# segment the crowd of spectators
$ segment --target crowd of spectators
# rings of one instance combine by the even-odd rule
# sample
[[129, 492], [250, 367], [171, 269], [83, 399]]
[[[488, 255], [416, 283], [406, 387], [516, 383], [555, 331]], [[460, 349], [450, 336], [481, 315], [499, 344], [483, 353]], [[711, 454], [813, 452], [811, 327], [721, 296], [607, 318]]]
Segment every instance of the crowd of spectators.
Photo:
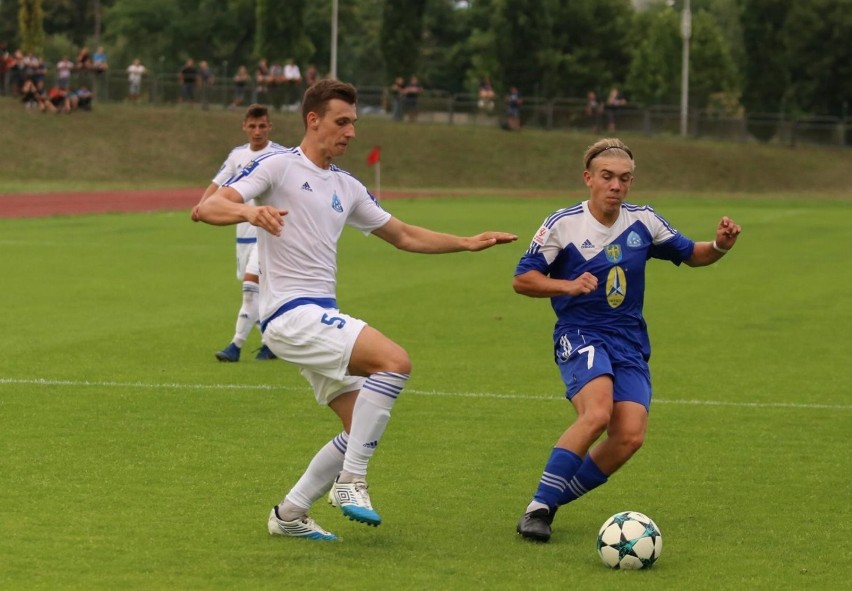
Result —
[[[41, 57], [18, 50], [10, 51], [4, 43], [0, 43], [0, 94], [21, 100], [26, 110], [39, 111], [43, 113], [71, 113], [78, 110], [91, 110], [94, 94], [84, 79], [73, 89], [71, 83], [71, 71], [84, 67], [95, 68], [94, 62], [89, 59], [87, 49], [85, 55], [81, 52], [87, 61], [82, 66], [80, 61], [73, 63], [65, 56], [55, 64], [56, 75], [49, 78], [47, 65]], [[48, 86], [47, 81], [52, 79], [52, 84]], [[106, 68], [105, 60], [102, 67]]]
[[[255, 66], [239, 65], [235, 73], [229, 74], [222, 69], [220, 80], [207, 61], [188, 58], [178, 70], [171, 74], [161, 72], [148, 81], [150, 72], [137, 57], [123, 70], [118, 70], [113, 78], [113, 97], [109, 96], [110, 87], [105, 83], [110, 67], [105, 48], [99, 45], [93, 53], [84, 45], [72, 60], [66, 54], [49, 68], [40, 57], [17, 50], [11, 51], [0, 41], [0, 94], [20, 98], [27, 109], [68, 114], [78, 109], [90, 110], [94, 99], [126, 98], [127, 102], [136, 103], [149, 95], [153, 100], [174, 97], [179, 105], [208, 107], [212, 102], [235, 110], [249, 103], [261, 103], [276, 111], [298, 111], [304, 90], [322, 77], [315, 64], [309, 64], [303, 71], [293, 58], [284, 60], [260, 58]], [[506, 110], [500, 113], [498, 93], [489, 77], [485, 76], [480, 81], [476, 96], [476, 111], [493, 118], [505, 129], [520, 131], [525, 106], [518, 88], [513, 86], [502, 98]], [[389, 113], [394, 120], [415, 122], [418, 117], [423, 86], [415, 74], [407, 78], [399, 77], [384, 92], [381, 109]], [[610, 133], [615, 130], [617, 115], [628, 104], [619, 89], [613, 88], [603, 101], [593, 91], [589, 91], [584, 112], [586, 124], [595, 132], [606, 128]], [[120, 72], [126, 76], [126, 92], [115, 92], [115, 78]]]

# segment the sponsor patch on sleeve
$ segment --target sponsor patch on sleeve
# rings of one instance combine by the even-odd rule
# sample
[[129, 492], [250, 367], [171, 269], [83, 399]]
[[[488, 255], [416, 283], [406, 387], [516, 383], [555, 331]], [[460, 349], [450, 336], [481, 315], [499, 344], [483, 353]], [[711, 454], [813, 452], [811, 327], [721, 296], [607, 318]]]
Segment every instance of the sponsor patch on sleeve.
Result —
[[551, 231], [550, 229], [545, 226], [541, 226], [534, 236], [532, 240], [533, 243], [543, 246], [545, 242]]

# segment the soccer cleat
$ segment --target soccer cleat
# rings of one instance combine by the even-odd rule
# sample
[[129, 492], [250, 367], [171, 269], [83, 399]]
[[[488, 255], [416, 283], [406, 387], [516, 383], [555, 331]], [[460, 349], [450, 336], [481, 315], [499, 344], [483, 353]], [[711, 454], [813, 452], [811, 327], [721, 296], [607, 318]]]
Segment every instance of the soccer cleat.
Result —
[[372, 507], [367, 484], [363, 479], [349, 483], [340, 483], [336, 481], [332, 486], [329, 497], [329, 502], [333, 505], [339, 507], [344, 515], [351, 520], [377, 527], [381, 522], [381, 518]]
[[555, 515], [556, 508], [549, 510], [545, 508], [541, 508], [524, 514], [517, 525], [517, 532], [525, 539], [541, 542], [548, 542], [551, 536], [551, 525]]
[[328, 541], [338, 539], [334, 534], [321, 528], [314, 520], [306, 515], [299, 519], [291, 521], [285, 521], [278, 518], [277, 507], [273, 507], [268, 518], [268, 530], [271, 535], [278, 535]]
[[232, 342], [224, 349], [214, 354], [217, 359], [222, 362], [238, 362], [240, 358], [240, 348], [238, 347]]
[[268, 360], [277, 359], [276, 355], [264, 344], [263, 346], [256, 350], [256, 355], [255, 360]]

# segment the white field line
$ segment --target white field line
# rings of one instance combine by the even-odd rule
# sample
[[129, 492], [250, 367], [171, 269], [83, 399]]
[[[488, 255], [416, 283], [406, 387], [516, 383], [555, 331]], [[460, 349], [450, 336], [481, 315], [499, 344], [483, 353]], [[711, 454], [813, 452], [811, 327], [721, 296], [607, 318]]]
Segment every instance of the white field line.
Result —
[[[284, 390], [291, 391], [308, 391], [307, 386], [289, 386], [230, 384], [196, 384], [125, 382], [75, 380], [0, 378], [0, 385], [39, 385], [53, 387], [97, 387], [153, 389], [200, 390], [274, 391]], [[839, 404], [739, 402], [699, 400], [664, 399], [654, 398], [652, 404], [664, 404], [751, 408], [771, 408], [852, 410], [852, 405]], [[507, 394], [483, 392], [447, 392], [406, 388], [405, 393], [426, 396], [468, 398], [501, 399], [539, 401], [560, 401], [564, 398], [556, 395], [545, 396], [526, 394]]]

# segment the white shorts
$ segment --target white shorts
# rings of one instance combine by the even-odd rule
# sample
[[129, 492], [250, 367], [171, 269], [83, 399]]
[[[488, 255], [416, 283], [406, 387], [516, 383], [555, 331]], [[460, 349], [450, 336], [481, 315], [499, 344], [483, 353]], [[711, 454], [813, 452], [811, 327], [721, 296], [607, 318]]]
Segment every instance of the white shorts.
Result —
[[295, 308], [270, 321], [263, 334], [263, 342], [276, 356], [299, 366], [302, 374], [312, 386], [317, 402], [322, 405], [326, 405], [337, 396], [343, 393], [359, 389], [367, 378], [349, 375], [348, 366], [355, 343], [360, 333], [367, 324], [361, 320], [342, 313], [338, 310], [323, 308], [314, 304], [306, 304]]
[[243, 244], [237, 243], [237, 276], [238, 280], [242, 281], [245, 274], [252, 274], [260, 277], [259, 263], [258, 258], [257, 243], [251, 243]]

